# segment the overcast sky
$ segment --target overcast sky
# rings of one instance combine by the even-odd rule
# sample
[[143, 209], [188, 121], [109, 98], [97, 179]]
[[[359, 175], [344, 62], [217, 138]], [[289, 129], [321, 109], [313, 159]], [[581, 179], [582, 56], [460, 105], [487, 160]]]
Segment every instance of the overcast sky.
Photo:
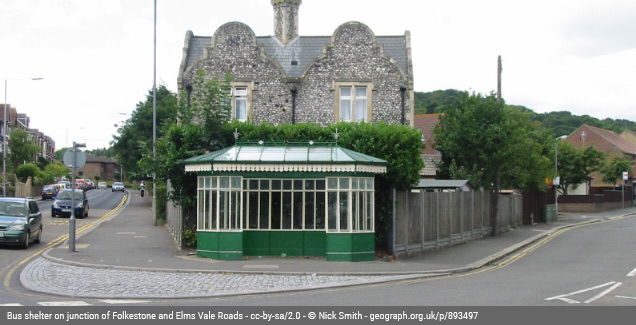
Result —
[[[548, 0], [521, 1], [459, 0], [303, 0], [299, 14], [299, 33], [304, 36], [331, 36], [338, 26], [349, 21], [359, 21], [370, 27], [376, 35], [403, 35], [406, 30], [411, 31], [415, 90], [425, 92], [450, 88], [486, 93], [496, 90], [498, 54], [503, 58], [502, 91], [506, 103], [526, 106], [537, 112], [569, 111], [573, 114], [636, 121], [636, 0]], [[31, 126], [54, 138], [57, 149], [84, 141], [90, 149], [107, 147], [116, 131], [115, 124], [126, 119], [153, 86], [153, 0], [1, 0], [0, 35], [0, 78], [8, 80], [7, 102], [31, 118]], [[257, 36], [273, 35], [273, 11], [270, 0], [157, 0], [157, 82], [176, 92], [176, 83], [186, 30], [192, 30], [197, 35], [212, 36], [219, 26], [230, 21], [240, 21], [251, 27]], [[28, 80], [35, 77], [45, 79], [37, 81]]]

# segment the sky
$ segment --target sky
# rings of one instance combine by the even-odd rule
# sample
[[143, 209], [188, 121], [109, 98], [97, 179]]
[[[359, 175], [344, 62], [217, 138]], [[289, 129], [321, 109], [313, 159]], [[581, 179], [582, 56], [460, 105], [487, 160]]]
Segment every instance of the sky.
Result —
[[[537, 112], [568, 111], [575, 115], [636, 121], [636, 0], [543, 0], [525, 1], [467, 0], [303, 0], [299, 10], [299, 34], [303, 36], [331, 36], [338, 26], [349, 21], [363, 22], [377, 35], [401, 35], [410, 30], [414, 73], [414, 90], [424, 92], [453, 89], [489, 94], [497, 89], [497, 57], [502, 57], [502, 96], [508, 104], [523, 105]], [[30, 117], [30, 126], [53, 138], [57, 149], [72, 146], [73, 142], [85, 143], [88, 149], [107, 148], [118, 130], [115, 125], [127, 119], [153, 88], [154, 0], [0, 0], [0, 78], [6, 80], [1, 99]], [[273, 35], [273, 12], [271, 0], [157, 0], [156, 82], [177, 93], [177, 78], [186, 31], [190, 30], [197, 36], [212, 36], [219, 26], [231, 21], [239, 21], [249, 25], [257, 36]]]

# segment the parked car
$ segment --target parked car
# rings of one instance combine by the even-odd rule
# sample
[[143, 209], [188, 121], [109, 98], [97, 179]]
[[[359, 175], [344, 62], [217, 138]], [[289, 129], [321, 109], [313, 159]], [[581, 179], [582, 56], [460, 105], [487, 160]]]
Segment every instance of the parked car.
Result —
[[57, 183], [62, 185], [66, 188], [70, 188], [70, 186], [71, 186], [69, 181], [65, 180], [61, 180], [63, 181], [57, 181], [59, 182]]
[[73, 191], [70, 189], [64, 189], [58, 193], [54, 202], [51, 209], [51, 216], [54, 218], [58, 216], [71, 216], [71, 204], [72, 199], [71, 194], [74, 198], [75, 208], [75, 216], [78, 218], [83, 218], [88, 217], [89, 211], [89, 204], [88, 199], [85, 192], [80, 189], [76, 189]]
[[120, 191], [124, 192], [125, 190], [124, 184], [121, 182], [114, 182], [111, 187], [113, 193], [115, 191]]
[[17, 198], [0, 198], [0, 244], [18, 244], [26, 248], [32, 243], [40, 243], [42, 232], [43, 227], [42, 222], [42, 215], [37, 204], [33, 199]]
[[98, 189], [107, 189], [107, 187], [108, 187], [106, 182], [99, 182], [97, 186]]
[[47, 185], [43, 187], [42, 191], [42, 195], [41, 195], [43, 200], [52, 199], [54, 199], [57, 194], [59, 190], [59, 187], [56, 185]]

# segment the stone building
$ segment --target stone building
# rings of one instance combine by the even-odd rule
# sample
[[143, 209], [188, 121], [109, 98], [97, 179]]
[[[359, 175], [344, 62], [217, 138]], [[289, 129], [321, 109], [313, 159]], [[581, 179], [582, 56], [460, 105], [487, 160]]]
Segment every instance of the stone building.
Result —
[[232, 78], [232, 118], [257, 123], [267, 122], [276, 125], [284, 123], [313, 123], [324, 125], [345, 121], [383, 122], [413, 126], [414, 114], [413, 73], [409, 30], [399, 36], [376, 36], [368, 26], [358, 22], [348, 22], [341, 25], [329, 36], [298, 36], [300, 0], [272, 0], [274, 12], [274, 36], [256, 36], [250, 27], [240, 22], [230, 22], [219, 27], [213, 36], [196, 36], [190, 30], [186, 33], [182, 59], [178, 77], [179, 92], [184, 90], [190, 95], [193, 80], [198, 71], [203, 71], [207, 78], [216, 78], [222, 81], [228, 72]]

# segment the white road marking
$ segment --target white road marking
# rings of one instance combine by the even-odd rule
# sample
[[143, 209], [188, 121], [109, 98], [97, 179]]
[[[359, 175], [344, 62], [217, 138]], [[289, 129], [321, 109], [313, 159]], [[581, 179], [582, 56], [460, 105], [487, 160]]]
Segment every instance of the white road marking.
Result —
[[16, 303], [9, 303], [5, 304], [0, 304], [0, 306], [23, 306], [22, 304]]
[[614, 297], [621, 298], [632, 299], [636, 300], [636, 297], [623, 296], [617, 295]]
[[636, 276], [636, 268], [634, 269], [625, 276], [631, 277]]
[[92, 305], [84, 301], [54, 301], [52, 302], [38, 302], [39, 305], [46, 306], [90, 306]]
[[101, 302], [111, 304], [133, 304], [146, 303], [150, 301], [146, 300], [136, 300], [118, 299], [108, 299], [104, 300], [98, 300]]
[[610, 292], [615, 289], [623, 283], [613, 281], [586, 289], [581, 290], [566, 294], [548, 298], [544, 299], [548, 301], [553, 300], [560, 300], [566, 302], [570, 304], [581, 303], [581, 301], [576, 300], [568, 298], [568, 297], [583, 293], [610, 286], [609, 288], [603, 291], [597, 295], [590, 298], [582, 302], [585, 303], [589, 303], [594, 301], [602, 297]]

